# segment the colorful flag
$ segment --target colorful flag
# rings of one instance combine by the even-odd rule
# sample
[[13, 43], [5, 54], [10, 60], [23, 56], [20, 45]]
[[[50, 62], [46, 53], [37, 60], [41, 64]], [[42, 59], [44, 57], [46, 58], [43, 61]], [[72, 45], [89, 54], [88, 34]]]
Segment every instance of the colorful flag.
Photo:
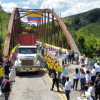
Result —
[[25, 31], [30, 31], [31, 29], [31, 27], [25, 27]]
[[30, 29], [25, 29], [25, 31], [30, 31]]
[[27, 16], [28, 22], [41, 22], [42, 12], [35, 12], [37, 13], [33, 12], [27, 12]]
[[31, 27], [25, 27], [25, 29], [31, 29]]

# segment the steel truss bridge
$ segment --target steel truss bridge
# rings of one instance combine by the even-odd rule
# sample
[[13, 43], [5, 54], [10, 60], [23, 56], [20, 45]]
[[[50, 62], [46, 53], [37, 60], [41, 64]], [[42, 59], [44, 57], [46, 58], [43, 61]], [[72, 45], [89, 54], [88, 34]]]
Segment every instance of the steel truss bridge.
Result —
[[[3, 57], [4, 56], [10, 55], [9, 54], [12, 48], [16, 45], [17, 45], [17, 36], [18, 34], [22, 34], [21, 23], [21, 18], [25, 17], [26, 15], [27, 17], [27, 11], [34, 12], [34, 13], [43, 12], [42, 15], [42, 19], [41, 23], [37, 23], [37, 28], [36, 32], [37, 38], [38, 40], [44, 43], [47, 43], [52, 45], [52, 40], [54, 39], [55, 46], [58, 46], [59, 35], [61, 35], [61, 39], [62, 49], [64, 46], [63, 37], [62, 33], [63, 35], [63, 32], [67, 40], [68, 45], [70, 46], [71, 50], [74, 50], [74, 52], [78, 52], [80, 55], [80, 51], [78, 49], [76, 44], [75, 43], [75, 42], [63, 21], [61, 19], [53, 10], [49, 9], [26, 9], [18, 8], [14, 8], [13, 12], [12, 13], [9, 21], [7, 33], [4, 45], [3, 53]], [[55, 33], [55, 21], [58, 25], [58, 30], [56, 34]], [[25, 15], [21, 16], [22, 12]]]

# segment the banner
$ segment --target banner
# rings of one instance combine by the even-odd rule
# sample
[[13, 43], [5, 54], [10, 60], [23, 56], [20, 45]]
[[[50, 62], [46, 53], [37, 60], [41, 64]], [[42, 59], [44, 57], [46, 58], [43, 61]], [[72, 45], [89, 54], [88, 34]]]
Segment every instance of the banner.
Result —
[[31, 12], [27, 12], [27, 16], [28, 22], [41, 22], [42, 12], [35, 12], [37, 13]]

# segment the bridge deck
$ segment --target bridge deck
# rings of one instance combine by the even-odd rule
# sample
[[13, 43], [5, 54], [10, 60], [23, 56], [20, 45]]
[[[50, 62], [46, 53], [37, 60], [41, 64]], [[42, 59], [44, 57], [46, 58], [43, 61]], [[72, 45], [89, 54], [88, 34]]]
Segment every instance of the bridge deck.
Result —
[[[44, 100], [67, 100], [65, 95], [64, 90], [62, 90], [60, 87], [60, 91], [62, 91], [61, 93], [56, 92], [56, 88], [55, 87], [54, 91], [50, 91], [50, 89], [52, 85], [52, 80], [48, 75], [46, 69], [47, 68], [41, 68], [41, 70], [38, 74], [36, 73], [32, 74], [28, 74], [28, 73], [24, 75], [18, 76], [15, 77], [15, 82], [13, 84], [12, 88], [12, 92], [11, 92], [9, 100], [13, 100], [13, 98], [15, 98], [14, 100], [20, 100], [18, 99], [25, 100], [41, 100], [39, 99]], [[68, 74], [71, 80], [72, 83], [73, 81], [73, 73], [76, 67], [79, 68], [80, 66], [75, 64], [75, 61], [73, 65], [71, 64], [67, 64], [66, 69], [67, 67]], [[71, 95], [70, 93], [71, 100], [77, 100], [78, 95], [79, 97], [80, 84], [78, 84], [78, 91], [72, 90], [71, 91]], [[56, 54], [55, 53], [54, 51], [49, 51], [49, 53], [52, 57]], [[60, 64], [62, 64], [62, 60], [60, 56], [59, 59]], [[4, 100], [4, 97], [0, 97], [0, 100]], [[41, 56], [40, 52], [39, 55]], [[82, 96], [81, 98], [83, 98]]]

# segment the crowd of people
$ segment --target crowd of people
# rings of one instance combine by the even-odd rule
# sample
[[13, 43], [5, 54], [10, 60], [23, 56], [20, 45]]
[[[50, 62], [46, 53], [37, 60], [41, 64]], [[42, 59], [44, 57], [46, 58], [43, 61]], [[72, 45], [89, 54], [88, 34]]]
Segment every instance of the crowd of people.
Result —
[[[98, 100], [98, 97], [100, 99], [100, 63], [98, 57], [94, 63], [91, 58], [90, 60], [89, 58], [89, 62], [85, 56], [81, 56], [81, 58], [77, 52], [75, 54], [73, 51], [67, 50], [67, 52], [62, 53], [62, 50], [56, 50], [56, 54], [55, 57], [53, 57], [48, 53], [48, 49], [47, 50], [46, 45], [42, 44], [38, 44], [39, 51], [41, 51], [41, 55], [43, 56], [45, 63], [45, 67], [46, 67], [48, 71], [48, 75], [53, 79], [53, 82], [50, 90], [53, 91], [55, 83], [57, 86], [57, 91], [60, 92], [60, 85], [62, 89], [65, 90], [65, 93], [67, 100], [71, 100], [70, 95], [71, 89], [73, 89], [73, 91], [78, 91], [76, 90], [80, 89], [79, 97], [76, 99], [81, 100], [81, 95], [85, 96], [86, 99], [83, 100]], [[0, 61], [0, 83], [1, 89], [5, 96], [5, 100], [8, 100], [9, 94], [11, 90], [10, 86], [11, 84], [11, 82], [9, 80], [9, 76], [10, 70], [9, 70], [11, 66], [11, 59], [9, 56], [5, 58], [4, 63], [1, 63]], [[73, 64], [75, 61], [76, 65], [80, 65], [80, 69], [79, 67], [75, 69], [75, 71], [73, 73], [73, 84], [71, 79], [68, 73], [68, 71], [66, 67], [69, 63]], [[5, 84], [8, 84], [8, 88], [4, 90]], [[62, 58], [62, 65], [59, 61], [59, 57]], [[52, 48], [49, 49], [50, 50], [52, 50]], [[80, 85], [79, 87], [79, 83], [80, 81]]]
[[4, 93], [5, 99], [6, 100], [8, 100], [9, 95], [11, 91], [11, 87], [9, 86], [11, 86], [11, 82], [9, 80], [9, 76], [11, 65], [11, 60], [10, 56], [6, 56], [4, 60], [4, 62], [0, 62], [0, 85], [2, 93]]
[[[55, 57], [51, 57], [48, 53], [46, 49], [43, 47], [41, 47], [41, 53], [44, 57], [45, 63], [45, 65], [49, 72], [48, 74], [53, 78], [53, 82], [51, 90], [53, 91], [53, 89], [56, 82], [57, 86], [57, 90], [59, 93], [59, 84], [62, 85], [62, 89], [65, 89], [65, 93], [67, 98], [67, 100], [71, 100], [70, 97], [70, 92], [73, 87], [73, 90], [77, 91], [77, 89], [79, 81], [80, 79], [80, 91], [79, 95], [80, 97], [82, 93], [86, 98], [85, 100], [97, 100], [98, 96], [100, 100], [100, 65], [99, 58], [98, 60], [97, 58], [95, 63], [91, 60], [93, 59], [89, 59], [89, 62], [85, 56], [83, 56], [79, 57], [79, 54], [76, 52], [75, 54], [73, 51], [69, 51], [69, 49], [67, 52], [63, 53], [59, 52], [59, 54], [57, 49]], [[74, 60], [75, 61], [77, 66], [79, 63], [80, 67], [81, 68], [76, 68], [74, 72], [73, 73], [73, 85], [72, 85], [70, 77], [68, 74], [67, 67], [66, 69], [67, 64], [71, 63], [72, 65]], [[63, 58], [62, 59], [62, 67], [59, 62], [59, 57]], [[81, 100], [79, 96], [78, 99], [79, 100]]]

